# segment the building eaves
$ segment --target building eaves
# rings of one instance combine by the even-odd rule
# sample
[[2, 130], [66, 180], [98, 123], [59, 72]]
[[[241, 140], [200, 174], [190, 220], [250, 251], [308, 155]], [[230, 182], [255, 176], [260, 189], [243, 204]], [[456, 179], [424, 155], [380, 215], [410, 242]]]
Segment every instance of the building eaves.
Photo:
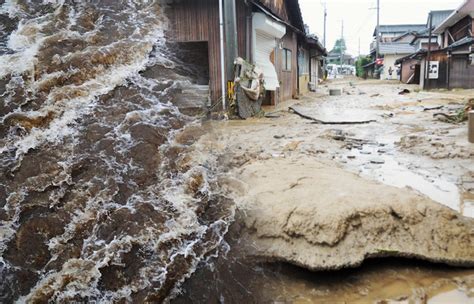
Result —
[[[397, 25], [380, 25], [379, 28], [380, 33], [398, 33], [402, 34], [408, 32], [417, 32], [422, 30], [426, 28], [426, 24], [399, 24]], [[376, 35], [377, 28], [375, 28], [373, 36], [377, 36]]]
[[466, 16], [473, 13], [474, 11], [474, 1], [470, 0], [465, 0], [465, 1], [459, 8], [455, 10], [434, 29], [433, 33], [436, 34], [441, 34], [443, 33], [445, 29], [450, 27], [459, 21]]

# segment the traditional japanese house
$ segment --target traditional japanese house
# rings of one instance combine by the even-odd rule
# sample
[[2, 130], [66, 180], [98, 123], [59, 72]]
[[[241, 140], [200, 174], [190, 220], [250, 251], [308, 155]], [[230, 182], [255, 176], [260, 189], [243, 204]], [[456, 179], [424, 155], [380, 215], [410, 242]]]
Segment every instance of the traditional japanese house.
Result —
[[[419, 84], [421, 79], [421, 60], [428, 49], [435, 51], [441, 48], [440, 42], [437, 35], [432, 35], [430, 39], [429, 33], [430, 23], [433, 30], [438, 26], [448, 17], [452, 14], [453, 10], [441, 10], [439, 11], [431, 11], [428, 17], [425, 29], [417, 32], [412, 32], [404, 37], [410, 37], [411, 41], [409, 42], [414, 48], [414, 52], [404, 57], [397, 59], [395, 63], [400, 69], [400, 79], [403, 83], [412, 84]], [[408, 42], [408, 39], [404, 40]]]
[[[209, 88], [210, 100], [214, 104], [223, 98], [223, 93], [227, 88], [227, 82], [232, 80], [232, 66], [228, 63], [234, 61], [235, 57], [241, 57], [257, 66], [263, 73], [267, 95], [264, 101], [268, 104], [273, 104], [296, 97], [300, 92], [305, 92], [310, 82], [317, 84], [317, 80], [312, 77], [311, 68], [316, 69], [317, 64], [312, 67], [311, 58], [319, 59], [326, 53], [315, 37], [307, 39], [304, 25], [298, 1], [291, 0], [172, 0], [168, 8], [170, 23], [169, 40], [178, 44], [179, 48], [194, 50], [197, 54], [190, 57], [202, 59], [198, 61], [192, 60], [193, 64], [203, 65], [200, 69], [206, 77], [199, 77], [204, 85], [207, 81]], [[220, 19], [226, 28], [225, 35], [221, 35]], [[232, 45], [236, 40], [236, 53], [229, 49]], [[298, 78], [308, 74], [308, 81]], [[226, 12], [233, 11], [230, 18], [222, 10]], [[229, 32], [227, 27], [236, 29]], [[299, 61], [298, 54], [304, 59]], [[224, 69], [223, 61], [227, 62]]]
[[421, 87], [425, 89], [440, 88], [474, 88], [474, 38], [473, 34], [474, 30], [474, 24], [473, 20], [474, 14], [474, 0], [466, 0], [458, 9], [453, 12], [433, 30], [433, 35], [438, 37], [441, 44], [441, 49], [423, 53], [421, 61]]

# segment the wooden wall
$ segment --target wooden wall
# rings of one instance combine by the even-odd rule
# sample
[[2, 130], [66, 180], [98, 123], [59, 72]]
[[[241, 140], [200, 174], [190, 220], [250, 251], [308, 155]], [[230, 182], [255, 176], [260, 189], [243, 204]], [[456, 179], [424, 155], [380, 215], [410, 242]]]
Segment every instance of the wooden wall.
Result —
[[290, 22], [289, 18], [289, 14], [288, 14], [285, 1], [289, 1], [287, 0], [260, 0], [261, 3], [272, 11], [275, 15], [279, 16], [282, 20], [289, 22]]
[[220, 99], [221, 92], [220, 77], [221, 79], [220, 59], [219, 21], [218, 0], [182, 0], [178, 2], [170, 4], [168, 14], [170, 21], [170, 39], [179, 42], [204, 41], [208, 42], [209, 70], [209, 87], [211, 94], [211, 100], [214, 102]]
[[[203, 41], [208, 42], [209, 54], [209, 86], [211, 94], [211, 100], [214, 102], [218, 101], [222, 94], [221, 85], [220, 50], [219, 8], [217, 0], [181, 0], [174, 3], [170, 4], [168, 11], [170, 22], [169, 38], [177, 42], [190, 42]], [[238, 55], [246, 59], [247, 51], [247, 22], [252, 21], [247, 18], [251, 16], [251, 8], [245, 4], [245, 1], [240, 0], [236, 2], [237, 14], [238, 48]]]
[[[443, 88], [447, 88], [448, 83], [447, 66], [448, 68], [447, 61], [448, 61], [447, 54], [444, 52], [436, 52], [431, 54], [431, 56], [430, 60], [433, 61], [439, 61], [438, 79], [431, 79], [427, 80], [427, 84], [426, 88], [428, 89]], [[421, 65], [423, 65], [423, 69], [424, 71], [425, 60], [421, 61]], [[425, 76], [423, 73], [421, 76], [423, 79]]]
[[472, 17], [468, 16], [467, 16], [461, 20], [451, 27], [449, 29], [450, 32], [455, 41], [457, 41], [467, 36], [470, 36], [469, 30], [472, 29]]
[[291, 71], [283, 71], [282, 62], [282, 56], [283, 50], [278, 49], [277, 56], [276, 65], [275, 65], [280, 83], [279, 96], [278, 101], [282, 101], [290, 99], [297, 96], [297, 36], [295, 32], [287, 27], [287, 32], [281, 40], [283, 49], [284, 48], [292, 50], [292, 66]]
[[474, 65], [468, 64], [468, 55], [453, 55], [450, 64], [450, 88], [461, 88], [470, 89], [474, 88]]
[[[169, 39], [178, 42], [194, 42], [201, 41], [208, 42], [209, 70], [209, 87], [211, 94], [211, 99], [214, 103], [218, 101], [221, 96], [222, 89], [220, 84], [221, 80], [220, 57], [219, 22], [218, 0], [180, 0], [170, 4], [167, 12], [170, 22]], [[280, 91], [277, 98], [279, 101], [294, 98], [297, 94], [297, 35], [287, 26], [287, 33], [282, 40], [284, 47], [292, 50], [292, 72], [283, 71], [282, 66], [281, 50], [277, 50], [276, 69], [281, 83]], [[251, 22], [252, 8], [246, 5], [244, 0], [236, 0], [237, 10], [238, 55], [248, 60], [253, 60], [247, 57], [248, 50], [252, 47], [246, 43], [251, 43], [251, 39], [246, 38], [249, 32], [248, 23]], [[285, 0], [260, 0], [260, 2], [285, 21], [290, 22]]]
[[[410, 78], [415, 74], [415, 66], [420, 64], [420, 61], [415, 59], [409, 59], [411, 60], [406, 60], [402, 63], [401, 68], [401, 74], [400, 76], [401, 80], [403, 83], [407, 83]], [[418, 82], [413, 82], [416, 83]]]

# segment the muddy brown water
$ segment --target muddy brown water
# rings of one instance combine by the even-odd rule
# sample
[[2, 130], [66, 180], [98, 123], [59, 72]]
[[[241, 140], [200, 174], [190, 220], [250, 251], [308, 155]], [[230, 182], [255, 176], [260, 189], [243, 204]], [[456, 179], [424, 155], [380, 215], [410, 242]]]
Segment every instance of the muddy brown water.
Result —
[[171, 51], [164, 38], [167, 21], [159, 1], [45, 1], [2, 1], [0, 9], [1, 34], [0, 57], [0, 211], [0, 302], [66, 303], [71, 301], [88, 302], [160, 302], [172, 295], [175, 288], [191, 274], [198, 263], [216, 250], [231, 221], [232, 206], [214, 192], [213, 171], [204, 166], [190, 163], [191, 145], [204, 131], [198, 118], [183, 115], [173, 103], [182, 83], [188, 81], [185, 76], [177, 74]]
[[449, 267], [416, 260], [388, 258], [367, 260], [358, 268], [326, 272], [313, 272], [285, 263], [270, 263], [245, 257], [239, 250], [239, 226], [235, 223], [227, 236], [231, 249], [222, 253], [212, 264], [202, 264], [193, 276], [182, 285], [182, 293], [171, 303], [340, 303], [474, 303], [474, 270], [470, 269]]

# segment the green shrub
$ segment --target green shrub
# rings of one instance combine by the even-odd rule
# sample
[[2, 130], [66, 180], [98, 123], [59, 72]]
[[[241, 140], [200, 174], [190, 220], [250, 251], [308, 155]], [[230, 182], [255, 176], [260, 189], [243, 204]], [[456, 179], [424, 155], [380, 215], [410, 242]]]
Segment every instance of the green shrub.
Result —
[[372, 60], [370, 56], [364, 56], [366, 57], [360, 56], [355, 63], [356, 69], [356, 75], [359, 77], [363, 77], [364, 75], [364, 71], [363, 66], [368, 64], [373, 61]]

